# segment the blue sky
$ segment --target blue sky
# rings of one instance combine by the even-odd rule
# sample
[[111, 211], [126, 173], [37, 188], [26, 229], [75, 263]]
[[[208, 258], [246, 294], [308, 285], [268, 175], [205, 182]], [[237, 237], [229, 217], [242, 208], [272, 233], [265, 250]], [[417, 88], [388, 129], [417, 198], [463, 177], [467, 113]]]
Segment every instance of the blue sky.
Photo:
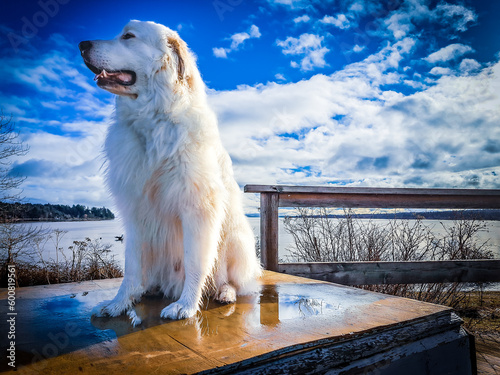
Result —
[[[500, 1], [475, 1], [375, 0], [307, 1], [294, 0], [120, 1], [41, 0], [37, 1], [3, 2], [0, 14], [0, 101], [3, 112], [12, 116], [30, 152], [13, 163], [11, 173], [27, 176], [22, 193], [28, 200], [53, 203], [113, 206], [102, 177], [102, 144], [112, 113], [114, 96], [96, 87], [92, 74], [83, 64], [76, 44], [83, 40], [113, 38], [130, 19], [151, 20], [176, 29], [198, 57], [198, 65], [209, 90], [209, 101], [218, 116], [222, 139], [232, 158], [238, 183], [361, 186], [471, 188], [499, 188], [500, 158], [500, 23]], [[254, 212], [258, 202], [253, 195], [245, 198], [247, 212]]]

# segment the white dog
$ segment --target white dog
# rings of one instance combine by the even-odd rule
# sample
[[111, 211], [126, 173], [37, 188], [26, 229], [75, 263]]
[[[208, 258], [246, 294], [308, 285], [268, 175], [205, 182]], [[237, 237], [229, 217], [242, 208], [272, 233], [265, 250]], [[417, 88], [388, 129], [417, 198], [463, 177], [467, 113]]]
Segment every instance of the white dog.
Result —
[[192, 317], [198, 310], [203, 293], [210, 293], [218, 300], [224, 303], [234, 302], [237, 294], [248, 294], [258, 290], [257, 279], [262, 270], [256, 256], [253, 233], [243, 212], [239, 187], [234, 179], [230, 157], [221, 144], [215, 115], [208, 106], [205, 87], [192, 54], [177, 33], [162, 25], [151, 22], [131, 21], [115, 39], [80, 42], [79, 46], [85, 63], [96, 75], [97, 86], [117, 94], [115, 120], [110, 127], [105, 144], [105, 151], [108, 159], [107, 180], [125, 225], [126, 239], [124, 279], [115, 299], [98, 304], [93, 314], [116, 316], [126, 312], [135, 326], [141, 322], [133, 307], [144, 293], [158, 286], [166, 296], [177, 299], [161, 311], [161, 318], [177, 319]]

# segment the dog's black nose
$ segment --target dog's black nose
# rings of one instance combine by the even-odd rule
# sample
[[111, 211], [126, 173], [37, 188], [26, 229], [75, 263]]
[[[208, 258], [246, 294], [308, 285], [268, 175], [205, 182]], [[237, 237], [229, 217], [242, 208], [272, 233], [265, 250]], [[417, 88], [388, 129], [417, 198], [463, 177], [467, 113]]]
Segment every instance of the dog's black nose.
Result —
[[88, 50], [92, 47], [92, 42], [90, 41], [83, 41], [79, 43], [79, 48], [81, 52], [82, 53]]

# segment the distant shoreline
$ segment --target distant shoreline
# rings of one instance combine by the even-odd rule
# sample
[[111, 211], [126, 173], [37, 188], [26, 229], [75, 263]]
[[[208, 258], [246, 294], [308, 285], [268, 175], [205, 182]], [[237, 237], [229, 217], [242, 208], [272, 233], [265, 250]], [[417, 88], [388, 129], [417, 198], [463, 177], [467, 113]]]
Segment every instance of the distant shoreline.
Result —
[[48, 219], [42, 218], [36, 218], [32, 219], [24, 219], [14, 220], [6, 222], [0, 222], [0, 224], [11, 224], [34, 223], [43, 223], [62, 222], [82, 222], [105, 221], [111, 221], [116, 219], [114, 218], [82, 218], [64, 219], [46, 218]]
[[[344, 214], [327, 214], [326, 217], [330, 219], [342, 219], [348, 217], [355, 219], [371, 219], [376, 220], [378, 219], [393, 220], [459, 220], [463, 219], [470, 220], [500, 221], [500, 209], [467, 209], [465, 210], [426, 211], [400, 212], [361, 213], [352, 213], [348, 215]], [[283, 218], [289, 217], [292, 218], [301, 216], [294, 213], [288, 214], [281, 213], [278, 217]], [[259, 218], [260, 214], [247, 214], [246, 217]], [[322, 216], [317, 214], [305, 215], [310, 218], [318, 218]]]
[[115, 215], [107, 207], [89, 207], [79, 204], [71, 206], [56, 204], [37, 204], [16, 202], [14, 203], [0, 202], [0, 222], [8, 223], [9, 222], [57, 222], [70, 221], [101, 220], [114, 219]]

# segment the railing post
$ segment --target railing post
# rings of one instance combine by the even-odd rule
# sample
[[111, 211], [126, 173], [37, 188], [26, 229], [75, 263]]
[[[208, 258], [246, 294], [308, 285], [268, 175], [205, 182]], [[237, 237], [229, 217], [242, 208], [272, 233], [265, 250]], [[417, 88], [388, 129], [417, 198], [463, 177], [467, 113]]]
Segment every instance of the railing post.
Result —
[[260, 212], [260, 235], [261, 255], [261, 259], [264, 269], [274, 271], [278, 271], [278, 209], [279, 193], [261, 193]]

